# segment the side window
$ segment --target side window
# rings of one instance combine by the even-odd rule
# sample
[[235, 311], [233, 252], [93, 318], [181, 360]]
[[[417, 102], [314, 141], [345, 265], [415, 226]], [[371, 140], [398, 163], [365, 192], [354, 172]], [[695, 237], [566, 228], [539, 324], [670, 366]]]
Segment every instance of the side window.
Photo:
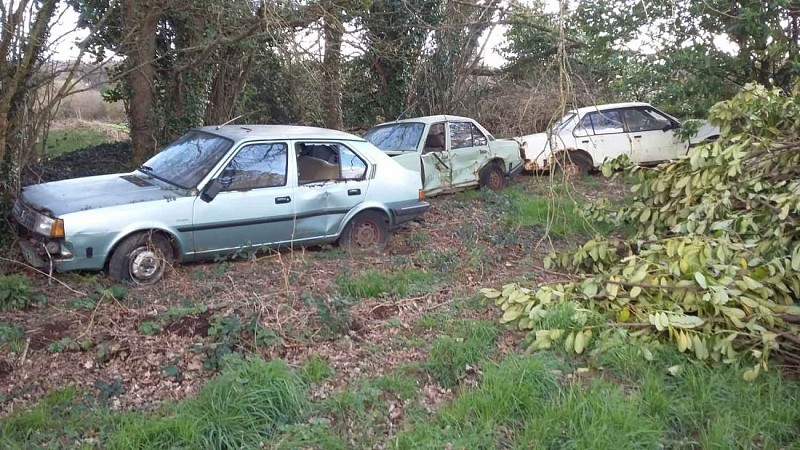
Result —
[[423, 151], [423, 153], [436, 152], [441, 152], [445, 150], [445, 132], [444, 123], [435, 123], [430, 126]]
[[296, 152], [298, 172], [298, 182], [301, 184], [313, 182], [333, 180], [357, 180], [365, 178], [367, 169], [367, 163], [346, 146], [339, 143], [297, 143]]
[[484, 146], [488, 145], [488, 141], [485, 135], [473, 124], [471, 124], [472, 134], [473, 146]]
[[366, 163], [357, 155], [348, 148], [342, 145], [338, 145], [339, 149], [341, 173], [341, 179], [354, 180], [364, 179], [366, 175], [367, 167]]
[[670, 125], [671, 125], [671, 121], [666, 117], [652, 109], [628, 109], [623, 112], [627, 126], [630, 132], [650, 131], [661, 130]]
[[584, 116], [579, 123], [575, 128], [573, 132], [575, 136], [588, 136], [594, 134], [592, 123], [592, 116], [596, 113], [589, 113]]
[[287, 169], [287, 145], [283, 143], [265, 143], [249, 145], [241, 149], [227, 165], [220, 176], [220, 180], [225, 187], [224, 191], [233, 191], [282, 186], [286, 185]]
[[451, 149], [455, 150], [455, 149], [471, 147], [473, 146], [472, 124], [468, 122], [450, 122], [449, 125], [451, 144]]
[[591, 112], [585, 116], [581, 123], [582, 126], [586, 120], [590, 120], [594, 134], [599, 135], [605, 134], [622, 133], [624, 130], [619, 111], [613, 111]]

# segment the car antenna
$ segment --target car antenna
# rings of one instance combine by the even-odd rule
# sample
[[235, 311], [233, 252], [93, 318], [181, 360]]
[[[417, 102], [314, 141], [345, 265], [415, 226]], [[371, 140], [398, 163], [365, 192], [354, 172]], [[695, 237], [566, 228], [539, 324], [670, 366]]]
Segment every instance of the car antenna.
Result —
[[216, 129], [217, 130], [218, 130], [222, 127], [227, 125], [237, 120], [245, 115], [246, 114], [242, 114], [229, 120], [224, 123], [217, 126]]

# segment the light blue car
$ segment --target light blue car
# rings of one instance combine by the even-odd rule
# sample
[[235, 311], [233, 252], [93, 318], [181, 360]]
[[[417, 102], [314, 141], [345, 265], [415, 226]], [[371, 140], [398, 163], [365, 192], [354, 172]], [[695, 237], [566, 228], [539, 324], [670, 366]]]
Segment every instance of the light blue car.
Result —
[[11, 213], [21, 233], [20, 248], [30, 265], [58, 270], [106, 270], [113, 279], [140, 284], [156, 283], [172, 261], [184, 262], [212, 258], [240, 250], [337, 242], [349, 250], [383, 249], [390, 229], [424, 214], [429, 206], [423, 199], [420, 175], [402, 167], [393, 159], [360, 137], [337, 131], [307, 127], [252, 125], [196, 128], [175, 141], [134, 172], [73, 179], [24, 187]]

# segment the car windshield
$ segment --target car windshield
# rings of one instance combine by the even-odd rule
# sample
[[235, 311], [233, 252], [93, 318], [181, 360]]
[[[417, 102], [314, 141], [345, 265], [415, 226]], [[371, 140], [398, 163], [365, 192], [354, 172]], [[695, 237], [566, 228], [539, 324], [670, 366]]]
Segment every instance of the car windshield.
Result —
[[364, 135], [364, 139], [384, 151], [405, 151], [412, 152], [417, 150], [425, 125], [422, 123], [412, 122], [414, 123], [400, 123], [378, 126], [371, 129]]
[[166, 182], [185, 189], [189, 189], [195, 187], [217, 163], [232, 145], [231, 141], [222, 137], [199, 131], [191, 131], [169, 145], [139, 168], [140, 171]]
[[574, 117], [576, 113], [569, 113], [563, 117], [557, 122], [553, 125], [553, 129], [555, 133], [559, 132], [567, 126]]

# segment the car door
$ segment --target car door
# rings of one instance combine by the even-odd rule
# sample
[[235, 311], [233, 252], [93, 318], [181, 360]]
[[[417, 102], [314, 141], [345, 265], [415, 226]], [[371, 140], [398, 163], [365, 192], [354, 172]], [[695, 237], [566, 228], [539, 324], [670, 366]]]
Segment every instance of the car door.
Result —
[[608, 110], [606, 111], [592, 111], [585, 114], [573, 132], [576, 139], [576, 147], [585, 150], [590, 153], [595, 164], [624, 155], [631, 155], [631, 144], [630, 139], [624, 128], [620, 112], [616, 110]]
[[631, 138], [632, 149], [631, 157], [634, 162], [642, 164], [653, 163], [674, 159], [685, 153], [688, 148], [688, 144], [679, 141], [673, 133], [674, 124], [669, 118], [652, 108], [642, 107], [622, 109], [623, 118]]
[[451, 186], [451, 169], [449, 161], [446, 127], [446, 122], [433, 123], [429, 126], [421, 156], [420, 155], [423, 173], [423, 187], [426, 192], [437, 191]]
[[336, 235], [339, 230], [346, 215], [354, 208], [365, 200], [369, 186], [368, 173], [368, 163], [344, 142], [321, 142], [299, 141], [294, 143], [297, 168], [297, 187], [295, 191], [297, 223], [294, 236], [296, 240], [304, 241], [313, 240]]
[[229, 249], [286, 243], [292, 240], [294, 213], [293, 191], [294, 184], [288, 175], [293, 166], [289, 168], [288, 144], [284, 142], [262, 142], [244, 144], [219, 173], [216, 178], [224, 187], [209, 203], [198, 197], [194, 202], [192, 232], [195, 253], [210, 253]]
[[449, 156], [452, 185], [455, 186], [478, 182], [478, 171], [490, 157], [490, 150], [487, 137], [471, 122], [467, 121], [457, 122], [450, 121], [448, 125], [450, 140]]

